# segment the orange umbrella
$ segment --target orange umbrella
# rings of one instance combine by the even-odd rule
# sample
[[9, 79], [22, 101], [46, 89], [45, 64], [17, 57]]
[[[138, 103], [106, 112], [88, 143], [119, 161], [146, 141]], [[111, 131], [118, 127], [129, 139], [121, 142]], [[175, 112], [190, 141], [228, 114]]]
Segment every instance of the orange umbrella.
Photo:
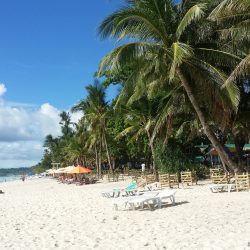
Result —
[[79, 165], [73, 169], [68, 173], [73, 174], [81, 174], [90, 173], [91, 171], [91, 170], [82, 166]]

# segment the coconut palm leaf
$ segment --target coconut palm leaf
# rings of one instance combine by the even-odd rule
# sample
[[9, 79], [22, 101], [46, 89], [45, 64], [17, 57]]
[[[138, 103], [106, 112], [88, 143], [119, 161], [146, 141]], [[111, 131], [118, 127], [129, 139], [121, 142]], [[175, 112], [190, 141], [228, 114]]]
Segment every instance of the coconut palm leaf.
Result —
[[196, 21], [203, 17], [205, 13], [204, 12], [203, 10], [205, 9], [205, 4], [199, 4], [192, 6], [186, 13], [184, 17], [182, 19], [177, 28], [176, 33], [176, 37], [178, 41], [180, 37], [185, 30], [188, 26], [189, 25], [194, 21]]

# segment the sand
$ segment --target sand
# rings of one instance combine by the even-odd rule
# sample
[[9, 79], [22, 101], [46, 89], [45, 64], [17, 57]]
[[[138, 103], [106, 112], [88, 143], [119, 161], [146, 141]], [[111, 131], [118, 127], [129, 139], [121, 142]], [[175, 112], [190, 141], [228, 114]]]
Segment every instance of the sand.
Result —
[[180, 188], [176, 194], [176, 206], [169, 205], [161, 209], [149, 210], [113, 210], [111, 199], [101, 197], [100, 192], [117, 187], [126, 186], [127, 182], [112, 183], [81, 186], [61, 184], [51, 179], [35, 179], [37, 180], [17, 181], [6, 183], [0, 183], [0, 187], [6, 194], [0, 194], [0, 249], [36, 250], [45, 249], [78, 249], [103, 249], [108, 250], [127, 249], [131, 250], [142, 249], [210, 249], [250, 249], [250, 192], [230, 193], [211, 193], [207, 186], [202, 184], [184, 189]]

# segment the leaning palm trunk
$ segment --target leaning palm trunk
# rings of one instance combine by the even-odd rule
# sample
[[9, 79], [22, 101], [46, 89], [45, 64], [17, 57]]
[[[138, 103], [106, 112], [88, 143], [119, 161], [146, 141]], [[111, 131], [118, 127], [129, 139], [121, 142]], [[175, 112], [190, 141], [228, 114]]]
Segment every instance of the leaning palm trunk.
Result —
[[188, 81], [185, 76], [179, 68], [177, 72], [185, 90], [190, 101], [194, 108], [203, 127], [205, 133], [208, 138], [218, 153], [218, 154], [222, 161], [226, 164], [230, 171], [234, 172], [238, 172], [238, 168], [236, 164], [232, 161], [228, 155], [219, 141], [210, 127], [207, 122], [205, 116], [200, 108], [198, 103], [188, 82]]

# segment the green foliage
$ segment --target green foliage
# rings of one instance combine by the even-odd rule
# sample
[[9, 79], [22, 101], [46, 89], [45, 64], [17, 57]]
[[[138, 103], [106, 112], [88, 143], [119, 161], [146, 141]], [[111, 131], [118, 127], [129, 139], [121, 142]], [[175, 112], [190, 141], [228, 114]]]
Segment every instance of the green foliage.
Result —
[[[183, 170], [195, 170], [199, 176], [205, 176], [206, 168], [195, 163], [195, 152], [189, 151], [196, 144], [209, 141], [204, 135], [204, 124], [210, 127], [220, 140], [218, 130], [222, 135], [227, 130], [227, 135], [233, 132], [235, 140], [243, 144], [249, 134], [249, 115], [245, 108], [249, 106], [249, 93], [245, 93], [243, 83], [248, 81], [250, 69], [249, 40], [249, 0], [233, 0], [181, 1], [177, 6], [170, 0], [124, 0], [124, 5], [105, 19], [99, 27], [99, 33], [102, 38], [115, 38], [118, 42], [123, 41], [121, 45], [116, 48], [103, 58], [95, 75], [103, 79], [102, 83], [97, 80], [93, 84], [86, 86], [87, 96], [72, 108], [73, 112], [78, 111], [82, 112], [82, 119], [73, 127], [69, 113], [63, 111], [60, 115], [62, 136], [54, 138], [50, 134], [46, 137], [44, 145], [45, 149], [43, 160], [34, 168], [37, 173], [50, 167], [52, 162], [60, 162], [66, 164], [70, 164], [82, 162], [87, 158], [94, 162], [106, 161], [111, 158], [115, 160], [148, 159], [154, 161], [154, 152], [156, 162], [161, 172], [179, 172]], [[106, 101], [105, 94], [106, 87], [111, 84], [121, 84], [121, 92], [111, 105]], [[202, 125], [193, 107], [198, 108], [205, 118]], [[190, 99], [190, 91], [197, 103]], [[183, 76], [188, 84], [184, 87]]]
[[192, 159], [188, 158], [186, 154], [184, 152], [183, 145], [174, 140], [170, 140], [167, 145], [163, 143], [163, 142], [159, 140], [156, 144], [156, 148], [155, 152], [156, 156], [156, 164], [157, 164], [160, 171], [160, 172], [165, 173], [174, 173], [187, 170], [191, 168], [192, 168], [193, 164]]
[[172, 139], [165, 145], [162, 141], [158, 140], [156, 144], [156, 148], [155, 152], [156, 156], [156, 163], [161, 173], [178, 173], [182, 171], [195, 171], [199, 178], [203, 178], [207, 175], [208, 171], [207, 167], [196, 162], [195, 157], [198, 152], [190, 149], [194, 149], [193, 145], [189, 145], [178, 142], [177, 140]]

